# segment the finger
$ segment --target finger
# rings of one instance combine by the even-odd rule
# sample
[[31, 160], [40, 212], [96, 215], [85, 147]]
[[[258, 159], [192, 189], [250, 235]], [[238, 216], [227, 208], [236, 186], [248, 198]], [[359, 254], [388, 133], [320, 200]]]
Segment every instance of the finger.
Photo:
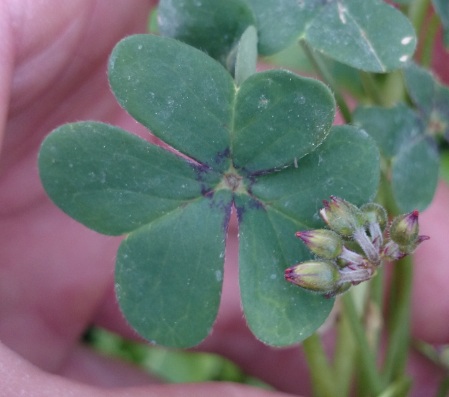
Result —
[[110, 388], [106, 389], [90, 386], [55, 375], [49, 374], [33, 366], [0, 343], [0, 377], [2, 381], [1, 396], [9, 396], [24, 395], [29, 396], [36, 395], [37, 390], [39, 395], [50, 397], [59, 397], [64, 394], [73, 397], [113, 397], [117, 396], [140, 397], [183, 397], [187, 395], [199, 397], [286, 397], [288, 394], [267, 391], [236, 384], [226, 383], [187, 384], [177, 385], [155, 385], [143, 387], [134, 387], [114, 389]]
[[417, 248], [414, 258], [414, 275], [412, 305], [412, 330], [415, 337], [434, 343], [449, 343], [449, 328], [448, 324], [449, 312], [449, 261], [448, 257], [449, 243], [449, 214], [447, 210], [449, 201], [449, 187], [444, 183], [440, 183], [431, 206], [420, 215], [420, 234], [429, 235], [431, 239], [424, 242]]

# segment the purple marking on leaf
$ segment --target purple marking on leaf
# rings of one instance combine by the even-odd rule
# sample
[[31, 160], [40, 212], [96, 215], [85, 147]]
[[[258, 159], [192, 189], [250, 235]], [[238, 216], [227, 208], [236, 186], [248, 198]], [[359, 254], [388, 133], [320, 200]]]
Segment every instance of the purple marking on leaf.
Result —
[[215, 155], [214, 162], [215, 165], [220, 165], [225, 162], [230, 158], [230, 148], [228, 147], [221, 152], [219, 152]]

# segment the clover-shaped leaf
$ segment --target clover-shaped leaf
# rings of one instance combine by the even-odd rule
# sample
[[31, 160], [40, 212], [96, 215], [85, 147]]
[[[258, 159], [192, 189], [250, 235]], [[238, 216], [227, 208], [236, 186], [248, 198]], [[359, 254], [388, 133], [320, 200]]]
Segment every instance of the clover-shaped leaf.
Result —
[[[335, 109], [333, 97], [322, 83], [283, 71], [270, 71], [250, 75], [237, 87], [228, 72], [218, 63], [203, 52], [173, 39], [148, 35], [136, 35], [122, 40], [113, 51], [109, 65], [109, 77], [111, 86], [121, 105], [134, 117], [184, 156], [155, 146], [118, 128], [95, 122], [72, 123], [58, 128], [45, 139], [39, 157], [39, 166], [42, 182], [51, 199], [64, 211], [82, 223], [99, 232], [114, 235], [127, 234], [119, 248], [116, 265], [116, 290], [120, 306], [129, 323], [145, 338], [169, 346], [185, 347], [197, 344], [208, 334], [217, 313], [221, 289], [226, 231], [232, 205], [236, 205], [241, 223], [242, 295], [247, 318], [256, 335], [268, 343], [282, 345], [301, 340], [323, 322], [332, 305], [332, 301], [294, 289], [283, 280], [279, 271], [304, 257], [305, 252], [293, 237], [295, 229], [316, 223], [315, 215], [322, 199], [332, 194], [345, 196], [357, 203], [369, 200], [375, 194], [379, 169], [376, 147], [367, 136], [350, 127], [334, 129], [327, 141]], [[262, 313], [278, 313], [270, 331]], [[263, 300], [257, 301], [262, 286], [268, 287]]]
[[380, 0], [361, 1], [357, 0], [335, 0], [320, 2], [313, 0], [289, 0], [276, 2], [275, 8], [271, 0], [247, 0], [251, 6], [256, 16], [259, 33], [259, 46], [261, 54], [269, 55], [286, 47], [296, 39], [304, 39], [311, 47], [336, 60], [362, 70], [374, 72], [384, 72], [402, 67], [414, 52], [416, 45], [416, 37], [411, 23], [400, 11]]
[[375, 139], [384, 158], [391, 167], [387, 177], [391, 178], [392, 192], [397, 205], [401, 211], [408, 212], [417, 209], [421, 211], [429, 205], [433, 197], [437, 184], [439, 168], [438, 154], [435, 147], [435, 143], [425, 132], [424, 124], [417, 113], [403, 104], [399, 104], [393, 108], [388, 109], [379, 107], [359, 107], [354, 113], [354, 122], [363, 128]]
[[203, 50], [226, 66], [243, 31], [250, 25], [256, 25], [259, 36], [259, 54], [270, 55], [280, 51], [299, 39], [304, 39], [310, 46], [336, 60], [362, 70], [376, 72], [384, 72], [402, 67], [411, 58], [416, 46], [416, 37], [411, 23], [400, 11], [380, 0], [361, 1], [357, 0], [330, 0], [326, 1], [306, 0], [235, 0], [223, 2], [212, 0], [185, 0], [179, 1], [161, 0], [159, 10], [160, 31], [164, 35], [178, 39]]

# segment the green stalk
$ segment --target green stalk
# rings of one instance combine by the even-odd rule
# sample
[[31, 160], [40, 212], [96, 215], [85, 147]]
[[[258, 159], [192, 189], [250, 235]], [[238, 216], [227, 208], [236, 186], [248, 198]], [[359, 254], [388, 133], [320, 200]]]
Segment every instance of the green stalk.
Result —
[[385, 391], [378, 396], [376, 397], [403, 397], [407, 396], [410, 390], [411, 386], [411, 380], [408, 378], [404, 377], [389, 386]]
[[336, 397], [335, 390], [335, 382], [334, 375], [330, 366], [322, 345], [321, 340], [317, 333], [313, 333], [310, 337], [303, 341], [302, 346], [311, 376], [312, 386], [315, 397]]
[[332, 75], [325, 64], [323, 60], [315, 51], [310, 48], [304, 40], [300, 40], [302, 45], [305, 53], [308, 58], [316, 71], [323, 81], [329, 85], [332, 90], [338, 107], [345, 122], [350, 123], [352, 119], [351, 112]]
[[423, 27], [425, 19], [427, 15], [431, 0], [416, 0], [409, 6], [408, 16], [412, 23], [418, 36], [419, 37]]
[[437, 392], [436, 397], [447, 397], [447, 396], [449, 393], [449, 377], [445, 377], [440, 384], [439, 388]]
[[365, 331], [358, 315], [357, 314], [354, 303], [352, 299], [351, 294], [347, 293], [342, 298], [345, 310], [346, 311], [351, 328], [353, 336], [358, 347], [358, 352], [360, 356], [360, 364], [366, 379], [366, 385], [371, 395], [379, 395], [383, 390], [383, 383], [377, 368], [376, 359], [372, 352], [365, 334]]
[[351, 331], [347, 316], [344, 310], [342, 310], [337, 325], [337, 337], [334, 354], [333, 365], [336, 382], [335, 388], [336, 390], [335, 395], [342, 396], [344, 397], [349, 395], [356, 362], [356, 346], [353, 338], [351, 334]]
[[[370, 282], [370, 293], [371, 301], [380, 314], [378, 315], [382, 315], [382, 310], [384, 302], [384, 270], [383, 266], [378, 269], [377, 274]], [[375, 334], [373, 340], [373, 347], [374, 351], [379, 351], [383, 326], [382, 327], [382, 323], [379, 329], [375, 330]]]
[[392, 301], [391, 310], [389, 314], [388, 343], [385, 361], [383, 371], [383, 378], [386, 383], [390, 383], [393, 381], [402, 377], [405, 370], [410, 343], [410, 301], [412, 285], [412, 258], [409, 256], [394, 264], [393, 280], [391, 285]]
[[381, 91], [378, 86], [378, 83], [374, 79], [373, 74], [362, 71], [359, 71], [359, 74], [363, 88], [367, 97], [371, 99], [376, 105], [386, 105], [382, 97]]
[[423, 40], [423, 44], [421, 56], [421, 65], [425, 67], [430, 68], [432, 63], [433, 57], [433, 53], [435, 40], [438, 30], [440, 26], [440, 19], [438, 15], [434, 14], [431, 18], [427, 27], [425, 39]]

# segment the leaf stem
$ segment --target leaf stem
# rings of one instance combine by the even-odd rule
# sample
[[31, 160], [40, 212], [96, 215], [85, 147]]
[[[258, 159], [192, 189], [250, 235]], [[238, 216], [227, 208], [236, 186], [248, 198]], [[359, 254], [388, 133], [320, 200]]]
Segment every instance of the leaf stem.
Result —
[[379, 90], [378, 83], [374, 80], [374, 76], [370, 73], [362, 71], [360, 71], [359, 74], [362, 86], [368, 98], [378, 105], [383, 105], [384, 101], [382, 99], [381, 91]]
[[403, 377], [389, 386], [386, 390], [376, 397], [406, 397], [408, 394], [410, 390], [411, 386], [411, 381], [408, 377]]
[[342, 299], [348, 318], [351, 327], [352, 333], [358, 347], [358, 351], [360, 356], [360, 363], [363, 371], [366, 378], [367, 386], [372, 395], [379, 395], [383, 390], [383, 383], [377, 369], [375, 356], [373, 355], [367, 339], [365, 333], [364, 329], [356, 310], [351, 294], [347, 292]]
[[410, 339], [410, 332], [409, 328], [410, 316], [410, 301], [412, 285], [412, 260], [409, 255], [394, 265], [393, 279], [391, 289], [392, 299], [393, 303], [388, 305], [391, 309], [389, 316], [389, 321], [388, 334], [389, 332], [388, 344], [383, 371], [384, 382], [389, 383], [402, 376], [407, 362]]
[[325, 64], [323, 60], [314, 50], [310, 48], [304, 40], [301, 40], [301, 44], [303, 48], [306, 55], [314, 67], [314, 68], [323, 81], [326, 82], [333, 91], [335, 99], [340, 111], [343, 118], [346, 123], [350, 123], [352, 119], [351, 112], [332, 75]]
[[334, 375], [330, 366], [322, 345], [321, 340], [318, 334], [314, 333], [308, 338], [303, 341], [302, 346], [307, 362], [311, 375], [312, 385], [315, 397], [335, 397]]
[[425, 67], [430, 68], [432, 63], [433, 57], [433, 52], [435, 43], [435, 39], [440, 25], [440, 20], [438, 14], [433, 14], [428, 24], [425, 37], [423, 41], [422, 51], [420, 59], [421, 65]]
[[441, 382], [439, 387], [437, 391], [436, 397], [445, 397], [448, 395], [449, 391], [449, 377], [446, 376]]
[[412, 3], [409, 8], [408, 13], [409, 18], [413, 25], [418, 36], [419, 36], [424, 24], [425, 19], [427, 15], [428, 9], [430, 4], [430, 0], [417, 0]]
[[353, 338], [352, 338], [350, 326], [345, 311], [342, 309], [337, 324], [337, 336], [333, 361], [333, 367], [336, 381], [335, 388], [335, 396], [348, 396], [350, 393], [350, 389], [356, 362], [356, 345]]

